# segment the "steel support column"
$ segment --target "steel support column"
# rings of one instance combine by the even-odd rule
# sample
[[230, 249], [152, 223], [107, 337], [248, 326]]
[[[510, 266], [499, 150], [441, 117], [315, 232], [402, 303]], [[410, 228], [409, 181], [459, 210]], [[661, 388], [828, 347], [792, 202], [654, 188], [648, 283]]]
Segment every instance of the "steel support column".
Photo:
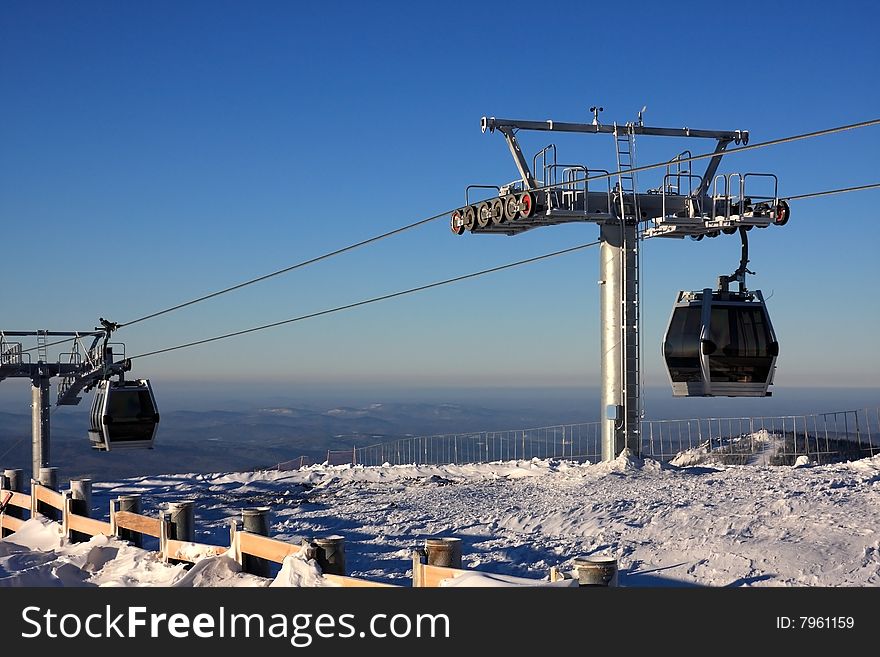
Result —
[[601, 387], [600, 396], [602, 427], [602, 461], [614, 460], [627, 446], [635, 455], [640, 453], [640, 397], [636, 298], [637, 255], [638, 243], [635, 225], [615, 223], [602, 224], [600, 231], [600, 281]]
[[49, 467], [50, 459], [50, 401], [49, 397], [50, 377], [38, 375], [32, 379], [32, 479], [39, 479], [40, 469]]

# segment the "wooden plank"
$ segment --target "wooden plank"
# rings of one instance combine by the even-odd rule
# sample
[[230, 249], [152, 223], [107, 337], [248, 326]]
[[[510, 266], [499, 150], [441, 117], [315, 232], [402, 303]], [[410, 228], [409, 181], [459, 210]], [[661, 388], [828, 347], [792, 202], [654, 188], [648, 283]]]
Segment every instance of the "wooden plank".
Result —
[[11, 517], [4, 513], [0, 518], [0, 527], [7, 530], [14, 532], [18, 531], [21, 527], [26, 521], [25, 520]]
[[131, 512], [123, 511], [117, 511], [114, 516], [117, 527], [158, 538], [160, 535], [160, 522], [158, 518], [152, 518]]
[[184, 561], [195, 562], [203, 558], [218, 556], [227, 552], [229, 548], [223, 546], [219, 546], [168, 539], [166, 542], [166, 555], [168, 559], [172, 559]]
[[112, 531], [110, 523], [101, 521], [94, 519], [73, 514], [68, 514], [68, 529], [91, 535], [99, 535], [112, 536]]
[[31, 506], [31, 496], [24, 493], [18, 492], [13, 492], [13, 495], [8, 505], [30, 510]]
[[62, 510], [64, 506], [64, 496], [60, 493], [43, 486], [34, 486], [34, 488], [37, 500], [55, 508], [59, 510]]
[[421, 564], [422, 571], [421, 586], [426, 587], [439, 587], [440, 580], [456, 577], [470, 571], [446, 567], [441, 567]]
[[398, 585], [376, 582], [368, 580], [332, 574], [324, 574], [323, 577], [339, 586], [346, 587], [399, 587]]
[[241, 531], [236, 534], [239, 540], [239, 546], [240, 552], [272, 561], [281, 564], [286, 556], [299, 553], [302, 549], [302, 547], [244, 531]]

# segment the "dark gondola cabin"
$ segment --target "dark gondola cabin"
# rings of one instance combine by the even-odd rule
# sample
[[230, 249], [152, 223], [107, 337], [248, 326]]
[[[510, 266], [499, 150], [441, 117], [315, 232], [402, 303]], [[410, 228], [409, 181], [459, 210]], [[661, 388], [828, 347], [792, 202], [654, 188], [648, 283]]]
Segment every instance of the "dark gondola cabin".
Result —
[[159, 420], [159, 416], [154, 396], [149, 381], [145, 379], [131, 381], [116, 381], [102, 380], [95, 386], [95, 394], [91, 409], [89, 438], [93, 448], [104, 451], [117, 449], [152, 448]]
[[705, 289], [701, 292], [680, 292], [672, 313], [663, 344], [664, 357], [674, 396], [709, 396], [754, 397], [771, 396], [768, 388], [772, 383], [778, 351], [778, 345], [761, 291], [742, 293]]

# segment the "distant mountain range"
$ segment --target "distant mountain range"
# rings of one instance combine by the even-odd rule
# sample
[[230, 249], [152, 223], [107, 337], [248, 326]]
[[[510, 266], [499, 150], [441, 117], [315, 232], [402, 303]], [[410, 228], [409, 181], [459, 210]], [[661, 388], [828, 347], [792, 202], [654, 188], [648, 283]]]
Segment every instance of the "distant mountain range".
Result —
[[[77, 407], [64, 407], [52, 413], [52, 464], [59, 466], [61, 480], [76, 476], [90, 476], [97, 481], [151, 474], [244, 471], [267, 467], [303, 456], [322, 463], [330, 450], [346, 450], [412, 436], [528, 428], [595, 420], [599, 410], [598, 394], [535, 390], [535, 395], [521, 394], [502, 400], [474, 395], [472, 403], [420, 401], [355, 403], [348, 405], [287, 405], [283, 399], [273, 400], [270, 405], [232, 410], [163, 410], [160, 404], [161, 422], [154, 450], [102, 453], [91, 450], [86, 436], [88, 401]], [[826, 412], [848, 408], [873, 408], [869, 415], [880, 422], [880, 390], [814, 389], [783, 389], [771, 399], [672, 399], [667, 389], [647, 391], [651, 418], [738, 417]], [[29, 476], [31, 459], [31, 419], [29, 414], [0, 412], [0, 468], [24, 468]], [[185, 398], [176, 399], [179, 409]]]
[[[457, 404], [405, 403], [374, 403], [362, 406], [344, 406], [321, 410], [287, 407], [260, 408], [248, 411], [174, 411], [163, 413], [154, 450], [99, 452], [90, 449], [86, 436], [88, 409], [84, 407], [52, 413], [50, 463], [59, 467], [61, 479], [88, 476], [96, 481], [149, 474], [189, 472], [245, 471], [266, 467], [305, 455], [313, 461], [323, 462], [329, 450], [343, 450], [385, 442], [408, 436], [486, 430], [499, 430], [583, 420], [575, 417], [561, 418], [558, 411], [482, 407]], [[24, 414], [0, 413], [0, 467], [31, 469], [31, 418]]]

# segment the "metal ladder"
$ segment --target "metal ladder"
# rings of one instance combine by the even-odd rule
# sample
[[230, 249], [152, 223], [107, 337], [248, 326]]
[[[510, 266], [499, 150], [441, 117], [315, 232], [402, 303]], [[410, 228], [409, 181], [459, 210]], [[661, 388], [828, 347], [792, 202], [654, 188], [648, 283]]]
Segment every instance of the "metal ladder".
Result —
[[37, 336], [37, 344], [38, 362], [48, 363], [48, 345], [47, 347], [48, 337], [46, 331], [38, 331]]
[[[628, 243], [624, 229], [624, 251], [621, 256], [624, 260], [622, 268], [624, 290], [632, 286], [633, 292], [632, 307], [622, 309], [623, 324], [621, 330], [624, 347], [622, 351], [624, 361], [621, 368], [623, 375], [623, 384], [627, 399], [634, 393], [639, 401], [636, 409], [626, 408], [627, 424], [632, 426], [633, 431], [640, 435], [641, 403], [641, 379], [640, 375], [641, 343], [639, 280], [640, 255], [638, 245], [644, 227], [641, 221], [636, 176], [632, 170], [635, 168], [635, 136], [632, 122], [620, 127], [615, 122], [614, 131], [617, 158], [619, 210], [622, 226], [631, 222], [636, 222], [636, 237], [633, 243]], [[632, 271], [626, 265], [627, 254], [636, 251]], [[634, 341], [625, 339], [627, 326], [634, 328]], [[627, 358], [629, 353], [634, 353], [635, 357]]]
[[[640, 215], [636, 191], [636, 177], [632, 170], [635, 166], [635, 137], [632, 124], [628, 123], [624, 126], [618, 126], [615, 122], [614, 127], [614, 134], [616, 145], [618, 180], [618, 188], [620, 207], [620, 215], [622, 219], [632, 215], [636, 221], [640, 220]], [[631, 212], [627, 213], [626, 208], [627, 197], [629, 197]]]

